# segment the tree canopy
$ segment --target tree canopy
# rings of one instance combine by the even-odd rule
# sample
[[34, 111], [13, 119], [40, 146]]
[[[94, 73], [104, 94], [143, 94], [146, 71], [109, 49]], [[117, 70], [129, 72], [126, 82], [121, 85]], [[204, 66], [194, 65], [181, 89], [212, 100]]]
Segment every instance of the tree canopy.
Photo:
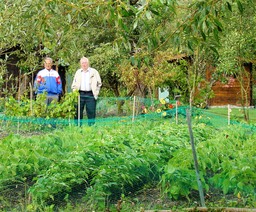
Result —
[[170, 81], [169, 77], [174, 75], [174, 71], [167, 63], [168, 58], [173, 55], [184, 53], [188, 55], [198, 55], [198, 61], [205, 60], [224, 66], [238, 56], [246, 60], [254, 60], [255, 56], [255, 25], [256, 19], [255, 12], [255, 4], [253, 0], [141, 0], [112, 0], [108, 1], [96, 0], [92, 1], [74, 0], [48, 0], [44, 1], [36, 0], [2, 0], [0, 7], [0, 48], [1, 68], [0, 75], [2, 79], [6, 70], [5, 62], [12, 54], [19, 58], [17, 65], [27, 73], [38, 69], [44, 56], [50, 56], [61, 65], [67, 65], [72, 74], [77, 67], [79, 58], [84, 55], [89, 56], [93, 65], [101, 71], [106, 88], [111, 88], [116, 95], [120, 95], [120, 86], [124, 84], [128, 94], [138, 89], [144, 87], [152, 89], [156, 86], [164, 85], [164, 82]]

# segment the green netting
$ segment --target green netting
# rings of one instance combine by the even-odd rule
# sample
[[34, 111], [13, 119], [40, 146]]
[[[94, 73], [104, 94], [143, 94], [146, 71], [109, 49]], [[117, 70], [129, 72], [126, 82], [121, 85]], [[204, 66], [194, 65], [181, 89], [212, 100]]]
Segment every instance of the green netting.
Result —
[[[96, 126], [105, 125], [126, 124], [130, 124], [136, 121], [152, 121], [158, 119], [166, 119], [173, 123], [180, 124], [186, 123], [186, 110], [190, 107], [182, 104], [174, 100], [172, 100], [167, 102], [162, 100], [148, 98], [132, 97], [124, 97], [120, 98], [108, 97], [102, 97], [98, 99], [97, 105]], [[32, 115], [35, 111], [31, 111], [28, 116], [5, 115], [5, 109], [2, 105], [2, 111], [0, 114], [0, 127], [1, 125], [0, 133], [4, 133], [7, 128], [9, 132], [31, 131], [38, 130], [51, 130], [54, 128], [59, 128], [66, 126], [77, 125], [77, 122], [73, 118], [67, 118], [59, 117], [53, 118], [47, 117], [47, 113], [42, 113], [43, 117], [36, 117]], [[229, 114], [227, 108], [215, 109], [216, 110], [208, 109], [191, 108], [192, 122], [199, 123], [203, 123], [218, 128], [232, 124], [239, 124], [248, 127], [255, 128], [255, 125], [243, 122], [241, 109], [232, 109], [233, 111]], [[250, 109], [250, 119], [252, 123], [256, 123], [256, 109]], [[84, 119], [80, 121], [83, 126], [87, 126], [88, 121], [86, 117], [86, 113], [84, 113]], [[19, 107], [25, 107], [26, 103], [21, 103]]]
[[[0, 116], [0, 122], [2, 127], [5, 126], [9, 126], [9, 127], [13, 126], [17, 127], [19, 124], [19, 129], [23, 129], [31, 127], [32, 130], [32, 126], [35, 130], [36, 129], [48, 127], [54, 127], [52, 128], [60, 127], [64, 126], [77, 125], [77, 121], [73, 119], [48, 118], [44, 118], [22, 117], [14, 117], [6, 116], [3, 114], [1, 115]], [[134, 116], [110, 116], [102, 118], [101, 117], [97, 117], [95, 121], [97, 126], [98, 125], [105, 125], [126, 124], [130, 124], [136, 121], [151, 120], [163, 119], [164, 117], [159, 113], [152, 113], [150, 114], [141, 114]], [[176, 110], [170, 110], [165, 112], [169, 115], [167, 118], [171, 121], [175, 122], [176, 118], [175, 115]], [[84, 119], [80, 121], [82, 125], [86, 126], [88, 122], [87, 118], [85, 117]], [[184, 114], [182, 117], [178, 117], [178, 120], [181, 124], [181, 120], [184, 124], [185, 118]], [[185, 106], [183, 109], [179, 109], [179, 111], [182, 111], [182, 115], [185, 111]], [[172, 115], [170, 116], [171, 113]]]

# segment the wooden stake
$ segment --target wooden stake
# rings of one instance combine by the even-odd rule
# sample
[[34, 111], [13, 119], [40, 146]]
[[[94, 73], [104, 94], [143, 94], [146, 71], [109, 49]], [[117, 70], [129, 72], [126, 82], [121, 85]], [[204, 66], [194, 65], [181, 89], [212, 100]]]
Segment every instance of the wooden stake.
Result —
[[199, 167], [197, 159], [196, 148], [195, 149], [194, 138], [191, 123], [191, 114], [189, 109], [187, 109], [186, 112], [186, 114], [188, 126], [190, 137], [191, 144], [192, 148], [193, 157], [194, 159], [194, 163], [196, 175], [198, 186], [200, 198], [202, 208], [203, 207], [205, 207], [205, 202], [203, 190], [201, 181], [199, 171]]
[[231, 111], [230, 104], [228, 104], [228, 125], [230, 125], [230, 113]]
[[78, 94], [78, 112], [77, 110], [78, 114], [78, 126], [80, 126], [80, 94]]
[[176, 101], [176, 124], [178, 124], [178, 101]]

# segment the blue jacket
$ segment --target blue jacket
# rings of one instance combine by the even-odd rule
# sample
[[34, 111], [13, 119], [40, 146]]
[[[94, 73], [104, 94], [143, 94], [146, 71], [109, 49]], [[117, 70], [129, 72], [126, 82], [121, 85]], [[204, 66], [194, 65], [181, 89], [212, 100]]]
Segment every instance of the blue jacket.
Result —
[[52, 69], [50, 71], [46, 69], [42, 69], [44, 70], [39, 71], [36, 77], [34, 85], [36, 92], [34, 93], [39, 94], [41, 94], [45, 92], [46, 92], [48, 96], [54, 95], [58, 95], [62, 93], [62, 84], [60, 76], [59, 76], [58, 72]]

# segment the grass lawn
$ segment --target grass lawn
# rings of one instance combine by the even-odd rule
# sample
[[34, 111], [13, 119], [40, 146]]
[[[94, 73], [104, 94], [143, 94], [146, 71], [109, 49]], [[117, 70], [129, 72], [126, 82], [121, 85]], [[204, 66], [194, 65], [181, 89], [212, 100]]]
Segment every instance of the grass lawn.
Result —
[[[230, 117], [230, 121], [234, 121], [245, 122], [244, 117], [244, 113], [242, 108], [231, 108]], [[228, 117], [228, 108], [211, 108], [207, 110], [209, 112], [217, 115], [227, 119]], [[249, 121], [248, 123], [252, 124], [256, 124], [256, 109], [254, 108], [248, 108], [250, 109], [245, 109], [246, 114], [248, 111], [249, 113]]]

